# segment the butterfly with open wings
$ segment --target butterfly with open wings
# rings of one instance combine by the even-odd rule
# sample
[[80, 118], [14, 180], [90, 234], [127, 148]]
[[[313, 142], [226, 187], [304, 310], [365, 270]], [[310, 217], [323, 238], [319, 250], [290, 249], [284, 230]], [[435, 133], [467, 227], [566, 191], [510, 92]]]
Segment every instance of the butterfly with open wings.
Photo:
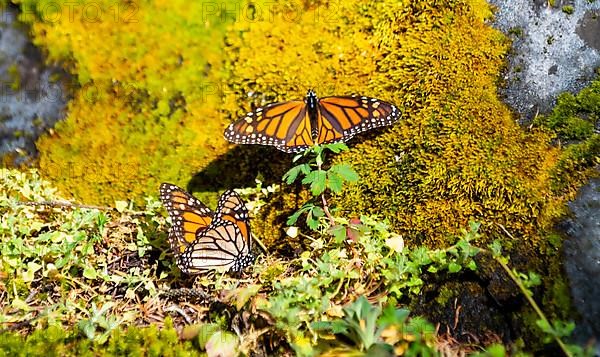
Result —
[[224, 134], [225, 138], [231, 142], [241, 144], [250, 144], [271, 145], [284, 152], [294, 153], [303, 151], [316, 144], [323, 144], [349, 140], [357, 134], [371, 129], [392, 124], [400, 117], [400, 111], [392, 104], [378, 99], [361, 96], [335, 96], [318, 98], [313, 90], [309, 90], [304, 100], [295, 100], [269, 104], [249, 113], [243, 118], [229, 125]]

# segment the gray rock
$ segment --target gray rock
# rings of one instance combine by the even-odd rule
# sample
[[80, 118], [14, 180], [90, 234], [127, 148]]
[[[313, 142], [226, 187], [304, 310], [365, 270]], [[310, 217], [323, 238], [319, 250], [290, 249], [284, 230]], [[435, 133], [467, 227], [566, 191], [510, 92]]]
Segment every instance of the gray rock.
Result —
[[[509, 65], [505, 75], [506, 85], [501, 91], [509, 105], [520, 114], [522, 123], [528, 122], [538, 112], [543, 113], [548, 112], [553, 106], [558, 95], [565, 91], [576, 92], [586, 86], [595, 76], [594, 69], [600, 65], [600, 16], [600, 1], [589, 2], [588, 0], [556, 1], [553, 8], [546, 1], [540, 0], [490, 0], [497, 8], [493, 25], [513, 37], [513, 52], [509, 57]], [[571, 6], [574, 13], [570, 14], [563, 11], [563, 6]]]
[[[18, 162], [22, 161], [36, 153], [35, 140], [58, 120], [64, 116], [64, 110], [68, 97], [61, 82], [56, 82], [51, 79], [57, 74], [64, 74], [60, 68], [45, 66], [41, 55], [38, 49], [34, 47], [29, 38], [25, 27], [16, 20], [16, 11], [9, 9], [0, 9], [0, 75], [0, 155], [8, 153], [18, 153]], [[18, 82], [18, 86], [13, 88], [14, 82]]]
[[[592, 179], [588, 184], [581, 188], [577, 199], [569, 204], [573, 217], [565, 222], [565, 232], [569, 237], [564, 243], [565, 269], [570, 281], [570, 287], [574, 304], [581, 316], [581, 321], [578, 322], [574, 336], [582, 343], [593, 337], [600, 341], [600, 179]], [[600, 356], [600, 348], [597, 352]]]

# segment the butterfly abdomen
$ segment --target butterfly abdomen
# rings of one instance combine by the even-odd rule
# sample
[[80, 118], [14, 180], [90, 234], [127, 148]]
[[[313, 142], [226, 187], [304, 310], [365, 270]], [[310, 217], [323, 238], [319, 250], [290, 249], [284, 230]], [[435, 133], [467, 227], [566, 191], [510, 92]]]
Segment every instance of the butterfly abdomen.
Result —
[[318, 107], [319, 101], [318, 103], [318, 98], [313, 90], [309, 90], [305, 99], [306, 103], [307, 113], [309, 118], [311, 130], [311, 136], [314, 143], [317, 139], [318, 133], [318, 119], [319, 111]]

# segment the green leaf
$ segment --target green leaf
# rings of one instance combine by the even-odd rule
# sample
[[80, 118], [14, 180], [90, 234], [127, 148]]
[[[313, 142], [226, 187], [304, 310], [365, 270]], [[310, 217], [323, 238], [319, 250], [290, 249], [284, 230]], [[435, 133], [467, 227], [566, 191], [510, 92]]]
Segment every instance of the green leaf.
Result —
[[347, 235], [346, 228], [345, 226], [341, 225], [337, 224], [339, 225], [335, 225], [329, 229], [329, 232], [334, 236], [336, 243], [340, 243], [346, 240]]
[[313, 230], [317, 230], [319, 222], [317, 219], [315, 219], [311, 211], [307, 216], [306, 222], [309, 228]]
[[529, 272], [528, 275], [528, 287], [539, 286], [541, 283], [541, 278], [537, 273], [533, 272]]
[[197, 336], [198, 345], [203, 349], [205, 349], [206, 344], [211, 337], [218, 331], [220, 331], [220, 326], [217, 324], [203, 324], [201, 325], [190, 325], [186, 326], [182, 332], [182, 336], [186, 339], [191, 339]]
[[90, 266], [88, 266], [84, 269], [83, 274], [83, 276], [88, 279], [92, 280], [96, 279], [97, 275], [97, 273], [94, 267]]
[[318, 157], [321, 155], [324, 150], [325, 146], [317, 144], [316, 144], [308, 150], [307, 153], [312, 154], [316, 157]]
[[330, 171], [328, 171], [327, 174], [327, 185], [330, 190], [335, 193], [340, 193], [343, 187], [343, 181], [342, 177], [337, 174]]
[[318, 218], [323, 217], [325, 214], [324, 210], [320, 207], [316, 206], [314, 206], [311, 211], [312, 215]]
[[298, 210], [290, 216], [289, 216], [287, 221], [286, 222], [287, 225], [290, 226], [295, 224], [302, 213], [302, 211], [300, 210]]
[[459, 272], [462, 268], [461, 265], [458, 264], [454, 262], [450, 262], [448, 266], [448, 271], [451, 273], [455, 273]]
[[237, 350], [239, 343], [239, 338], [235, 335], [229, 332], [217, 331], [210, 337], [205, 346], [208, 356], [237, 356], [238, 354]]
[[382, 328], [385, 328], [391, 325], [396, 325], [401, 326], [407, 319], [410, 313], [410, 311], [406, 309], [397, 309], [391, 305], [387, 305], [378, 321], [378, 325]]
[[555, 334], [554, 330], [552, 328], [549, 323], [545, 320], [544, 320], [538, 319], [540, 320], [536, 320], [536, 324], [543, 332], [551, 335], [554, 336]]
[[323, 157], [325, 156], [322, 150], [316, 150], [314, 151], [318, 153], [317, 154], [315, 158], [315, 162], [317, 166], [318, 167], [320, 168], [321, 167], [323, 163], [325, 158]]
[[435, 327], [425, 319], [419, 316], [411, 318], [411, 319], [406, 326], [406, 331], [413, 334], [418, 335], [430, 335], [430, 336], [435, 334]]
[[309, 171], [310, 173], [310, 166], [306, 164], [301, 164], [303, 165], [298, 165], [294, 167], [293, 167], [284, 174], [283, 178], [286, 183], [289, 184], [293, 183], [298, 177], [300, 173], [304, 173], [306, 175]]
[[303, 184], [310, 184], [311, 193], [315, 196], [317, 196], [324, 192], [326, 185], [326, 172], [322, 170], [316, 170], [310, 172], [302, 181]]
[[95, 324], [91, 321], [86, 319], [85, 320], [81, 320], [76, 324], [79, 329], [88, 339], [93, 340], [95, 336], [96, 332]]
[[381, 343], [376, 343], [370, 346], [366, 352], [365, 356], [391, 357], [395, 356], [393, 346], [389, 345], [390, 344], [379, 342]]
[[498, 257], [502, 255], [502, 246], [499, 240], [495, 240], [488, 246], [490, 249], [494, 257]]
[[31, 309], [31, 307], [23, 300], [18, 297], [16, 297], [12, 300], [11, 305], [12, 307], [16, 309], [26, 311], [30, 311]]
[[338, 164], [331, 167], [330, 170], [331, 171], [339, 175], [344, 180], [350, 182], [354, 182], [358, 181], [359, 177], [357, 173], [350, 165], [346, 164]]
[[306, 152], [302, 152], [304, 153], [297, 154], [294, 156], [292, 162], [294, 163], [301, 159], [303, 157], [304, 157]]
[[485, 349], [485, 353], [477, 354], [482, 357], [484, 356], [489, 357], [505, 357], [506, 355], [506, 351], [504, 346], [500, 344], [494, 344], [489, 346]]
[[427, 248], [423, 247], [418, 247], [418, 248], [414, 250], [411, 254], [411, 258], [414, 262], [420, 266], [426, 265], [431, 263], [431, 259], [429, 257], [428, 253]]
[[572, 322], [564, 322], [560, 320], [554, 320], [552, 323], [553, 327], [553, 331], [554, 331], [556, 336], [561, 337], [565, 337], [570, 335], [573, 331], [576, 325]]
[[329, 327], [332, 333], [336, 334], [347, 333], [348, 329], [348, 325], [342, 320], [336, 320], [332, 322], [331, 323]]
[[257, 294], [261, 287], [261, 285], [257, 284], [252, 284], [244, 288], [238, 289], [235, 291], [237, 292], [236, 299], [236, 307], [239, 312], [250, 299], [251, 298]]
[[23, 271], [22, 278], [24, 282], [29, 282], [33, 281], [35, 277], [35, 273], [42, 268], [42, 266], [34, 262], [31, 262], [27, 263], [28, 270], [24, 272]]
[[477, 265], [475, 261], [474, 260], [470, 260], [468, 264], [467, 263], [467, 268], [473, 271], [476, 271], [477, 269]]
[[469, 224], [470, 231], [474, 233], [477, 233], [479, 229], [481, 224], [478, 222], [476, 222], [470, 221]]
[[305, 212], [310, 211], [315, 207], [313, 204], [306, 204], [289, 217], [286, 223], [289, 226], [294, 225], [297, 221], [301, 214]]
[[348, 146], [343, 142], [336, 142], [338, 143], [327, 144], [323, 145], [324, 149], [327, 149], [331, 151], [336, 154], [343, 151], [348, 150]]

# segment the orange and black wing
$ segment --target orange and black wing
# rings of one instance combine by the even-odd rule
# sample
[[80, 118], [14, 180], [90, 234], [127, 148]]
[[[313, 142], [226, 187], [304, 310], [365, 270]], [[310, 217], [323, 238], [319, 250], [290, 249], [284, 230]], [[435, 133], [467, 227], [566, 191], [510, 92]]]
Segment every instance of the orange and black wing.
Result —
[[[216, 211], [215, 221], [221, 220], [233, 223], [239, 228], [243, 238], [239, 240], [240, 250], [250, 251], [251, 247], [251, 237], [248, 211], [241, 197], [234, 190], [228, 190], [222, 194], [219, 200]], [[244, 247], [245, 244], [248, 247]]]
[[219, 200], [213, 221], [207, 229], [201, 232], [195, 242], [185, 249], [184, 253], [177, 259], [177, 263], [181, 270], [188, 274], [192, 274], [211, 269], [221, 269], [235, 272], [239, 272], [254, 261], [254, 257], [251, 252], [251, 235], [248, 212], [244, 202], [235, 191], [229, 190], [222, 194]]
[[313, 145], [312, 130], [309, 116], [308, 115], [305, 102], [301, 100], [291, 101], [271, 104], [257, 109], [253, 112], [248, 113], [245, 117], [231, 124], [225, 131], [224, 136], [228, 141], [240, 144], [252, 144], [269, 145], [274, 146], [280, 150], [290, 153], [302, 151]]
[[167, 183], [163, 183], [160, 187], [160, 197], [172, 221], [172, 225], [169, 231], [169, 242], [173, 251], [176, 256], [182, 254], [189, 245], [196, 241], [199, 234], [209, 226], [213, 219], [214, 213], [200, 201], [181, 188], [175, 185]]
[[194, 243], [186, 248], [184, 252], [177, 259], [177, 265], [184, 273], [191, 274], [196, 274], [206, 270], [215, 269], [221, 269], [225, 271], [239, 272], [253, 263], [254, 257], [249, 250], [249, 246], [245, 242], [245, 238], [237, 224], [224, 220], [216, 221], [206, 230], [202, 232]]
[[347, 141], [357, 134], [371, 129], [392, 124], [400, 118], [400, 113], [396, 106], [390, 103], [382, 101], [378, 99], [361, 96], [332, 96], [319, 99], [319, 115], [317, 121], [318, 127], [317, 142], [320, 144], [341, 141]]

